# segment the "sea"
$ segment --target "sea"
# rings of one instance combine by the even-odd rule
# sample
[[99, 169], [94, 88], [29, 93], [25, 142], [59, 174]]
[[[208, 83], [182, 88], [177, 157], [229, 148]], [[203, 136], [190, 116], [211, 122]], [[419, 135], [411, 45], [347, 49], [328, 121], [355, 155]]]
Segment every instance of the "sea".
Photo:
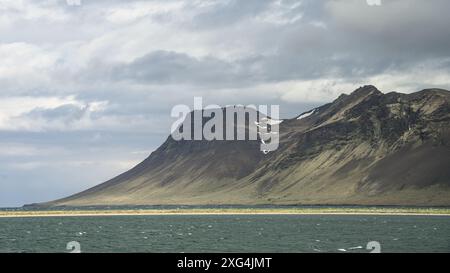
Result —
[[236, 253], [247, 252], [305, 253], [336, 252], [344, 253], [393, 252], [411, 253], [420, 252], [450, 252], [450, 217], [446, 216], [381, 215], [149, 215], [139, 216], [89, 216], [0, 218], [0, 252], [50, 253], [58, 252], [117, 253], [191, 253], [224, 252]]

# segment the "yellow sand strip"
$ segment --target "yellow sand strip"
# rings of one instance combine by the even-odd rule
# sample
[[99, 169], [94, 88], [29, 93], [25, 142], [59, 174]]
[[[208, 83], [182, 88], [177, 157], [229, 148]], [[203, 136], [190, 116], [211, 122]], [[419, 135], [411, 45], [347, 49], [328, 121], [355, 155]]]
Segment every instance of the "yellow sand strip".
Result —
[[407, 215], [412, 216], [450, 216], [450, 209], [444, 208], [416, 209], [412, 208], [400, 209], [378, 208], [371, 209], [345, 208], [341, 209], [331, 208], [319, 208], [315, 209], [178, 209], [156, 210], [149, 209], [141, 210], [69, 210], [65, 211], [61, 210], [49, 211], [0, 211], [0, 217], [66, 217], [95, 216], [142, 216], [175, 215], [394, 215], [403, 216]]

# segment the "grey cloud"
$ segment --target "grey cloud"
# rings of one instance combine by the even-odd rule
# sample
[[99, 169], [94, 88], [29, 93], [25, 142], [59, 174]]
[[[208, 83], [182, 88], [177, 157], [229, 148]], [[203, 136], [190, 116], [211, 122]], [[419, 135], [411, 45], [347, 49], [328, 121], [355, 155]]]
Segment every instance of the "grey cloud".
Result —
[[196, 58], [183, 53], [163, 51], [155, 51], [133, 61], [132, 63], [118, 66], [112, 72], [111, 79], [130, 79], [142, 82], [162, 84], [190, 84], [211, 86], [213, 82], [215, 86], [219, 85], [223, 87], [238, 84], [247, 84], [255, 80], [256, 74], [252, 74], [251, 64], [242, 62], [229, 62], [213, 57]]
[[[363, 1], [304, 1], [292, 12], [305, 14], [304, 18], [296, 23], [278, 26], [265, 25], [266, 32], [261, 31], [258, 38], [251, 33], [245, 38], [245, 32], [237, 31], [236, 36], [223, 37], [225, 43], [229, 40], [242, 39], [250, 44], [255, 42], [270, 53], [252, 52], [238, 59], [220, 59], [211, 54], [207, 57], [197, 58], [183, 52], [175, 52], [162, 50], [151, 52], [127, 64], [119, 64], [112, 70], [109, 65], [96, 64], [90, 71], [104, 71], [104, 74], [88, 73], [100, 79], [114, 80], [128, 80], [151, 84], [186, 84], [217, 89], [229, 87], [245, 87], [252, 85], [289, 80], [307, 80], [328, 77], [353, 79], [367, 77], [390, 71], [404, 71], [428, 61], [432, 61], [443, 69], [450, 69], [440, 63], [450, 56], [450, 20], [448, 16], [435, 16], [445, 7], [450, 6], [449, 1], [433, 0], [429, 3], [422, 1], [414, 1], [415, 7], [404, 0], [385, 0], [382, 7], [370, 7]], [[243, 30], [249, 18], [268, 11], [271, 1], [247, 1], [241, 6], [233, 0], [220, 5], [215, 5], [208, 11], [198, 15], [192, 25], [201, 24], [209, 28], [221, 28], [228, 24], [241, 22]], [[325, 27], [313, 25], [321, 21]], [[281, 1], [286, 5], [293, 4], [286, 1]], [[256, 26], [250, 25], [248, 30]]]
[[52, 109], [36, 108], [22, 115], [21, 117], [26, 117], [36, 119], [34, 118], [38, 118], [48, 120], [55, 120], [55, 119], [63, 121], [65, 123], [70, 123], [79, 120], [88, 113], [89, 108], [88, 105], [81, 107], [76, 105], [70, 104], [66, 104]]
[[[282, 15], [289, 18], [294, 14], [303, 14], [303, 19], [291, 24], [276, 25], [251, 19], [259, 15], [276, 13], [274, 1], [255, 1], [219, 1], [197, 14], [194, 2], [185, 2], [184, 11], [196, 15], [191, 22], [179, 21], [180, 32], [191, 31], [200, 25], [209, 29], [207, 38], [226, 45], [240, 39], [243, 44], [252, 45], [247, 52], [231, 59], [216, 56], [214, 51], [203, 57], [193, 57], [189, 52], [171, 51], [163, 49], [151, 51], [134, 60], [127, 60], [123, 63], [112, 63], [104, 57], [92, 56], [88, 63], [77, 71], [68, 73], [63, 65], [56, 66], [52, 71], [55, 83], [60, 79], [64, 81], [81, 80], [86, 90], [91, 85], [95, 92], [103, 92], [95, 85], [126, 80], [132, 83], [166, 85], [190, 85], [215, 89], [247, 87], [253, 85], [290, 80], [305, 80], [329, 77], [349, 79], [362, 78], [390, 71], [404, 71], [428, 61], [436, 61], [436, 66], [450, 56], [450, 18], [442, 12], [450, 7], [450, 2], [443, 0], [422, 1], [418, 0], [384, 0], [382, 7], [370, 7], [362, 0], [306, 1], [279, 1], [280, 5], [291, 6], [297, 3], [302, 3]], [[83, 6], [81, 16], [86, 20], [92, 20], [92, 14], [98, 14], [100, 7], [123, 7], [125, 2], [118, 1], [92, 1]], [[83, 34], [91, 25], [95, 27], [98, 21], [89, 22], [83, 20], [78, 26], [71, 24]], [[53, 36], [36, 27], [33, 31]], [[38, 86], [40, 92], [50, 92], [43, 86]], [[320, 21], [325, 28], [313, 25]], [[77, 32], [77, 38], [85, 38], [90, 36], [82, 36]], [[209, 47], [199, 41], [199, 47]], [[64, 92], [64, 87], [54, 92]], [[28, 93], [36, 93], [35, 88]], [[177, 17], [171, 17], [175, 22]]]
[[247, 19], [257, 15], [266, 10], [273, 1], [267, 0], [248, 0], [244, 1], [234, 0], [227, 0], [225, 1], [215, 1], [211, 8], [206, 8], [206, 10], [201, 12], [195, 16], [192, 25], [197, 28], [214, 28], [232, 25], [238, 23], [243, 19]]
[[326, 10], [330, 16], [330, 24], [336, 33], [336, 40], [341, 39], [340, 44], [351, 46], [352, 43], [362, 49], [368, 49], [364, 52], [365, 56], [370, 56], [370, 51], [374, 54], [381, 53], [378, 57], [384, 57], [387, 53], [389, 57], [398, 56], [394, 61], [416, 60], [420, 58], [449, 56], [450, 49], [450, 19], [444, 12], [450, 8], [450, 2], [445, 0], [432, 0], [428, 1], [414, 0], [384, 0], [382, 7], [369, 7], [362, 1], [352, 0], [348, 1], [327, 1]]

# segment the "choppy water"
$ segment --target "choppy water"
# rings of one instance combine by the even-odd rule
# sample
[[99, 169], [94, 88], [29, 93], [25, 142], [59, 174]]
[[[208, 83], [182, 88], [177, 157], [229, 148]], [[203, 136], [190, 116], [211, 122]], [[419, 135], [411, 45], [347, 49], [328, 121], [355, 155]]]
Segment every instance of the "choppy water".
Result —
[[69, 241], [76, 241], [80, 243], [82, 252], [345, 252], [368, 252], [365, 247], [369, 241], [378, 241], [381, 245], [381, 252], [450, 252], [450, 217], [440, 216], [365, 216], [343, 215], [207, 215], [172, 215], [170, 216], [117, 216], [95, 217], [68, 217], [0, 218], [0, 252], [68, 252], [65, 247]]

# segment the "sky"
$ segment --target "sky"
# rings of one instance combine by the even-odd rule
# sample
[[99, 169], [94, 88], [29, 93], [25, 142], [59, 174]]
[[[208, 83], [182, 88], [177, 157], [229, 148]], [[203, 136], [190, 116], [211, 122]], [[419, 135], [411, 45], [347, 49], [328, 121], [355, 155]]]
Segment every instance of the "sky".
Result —
[[374, 6], [375, 0], [281, 0], [277, 1], [255, 0], [165, 0], [145, 1], [123, 0], [81, 0], [78, 6], [76, 0], [0, 0], [0, 207], [9, 207], [61, 198], [93, 186], [127, 170], [144, 159], [168, 137], [173, 120], [170, 116], [171, 108], [178, 104], [193, 105], [193, 96], [201, 96], [205, 104], [228, 105], [232, 104], [279, 105], [282, 118], [291, 118], [303, 112], [333, 100], [342, 93], [348, 93], [365, 84], [373, 84], [384, 92], [396, 91], [408, 93], [431, 87], [450, 89], [450, 0], [384, 0]]

